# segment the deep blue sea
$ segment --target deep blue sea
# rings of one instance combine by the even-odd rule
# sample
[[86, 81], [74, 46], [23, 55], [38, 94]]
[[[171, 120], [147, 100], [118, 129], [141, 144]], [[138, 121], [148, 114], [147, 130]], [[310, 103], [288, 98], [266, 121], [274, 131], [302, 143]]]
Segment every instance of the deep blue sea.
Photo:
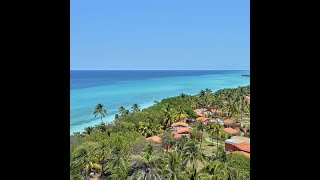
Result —
[[99, 103], [103, 103], [107, 111], [107, 117], [103, 119], [105, 123], [112, 121], [120, 106], [130, 108], [132, 104], [137, 103], [143, 108], [150, 106], [156, 100], [160, 100], [167, 97], [178, 95], [182, 93], [191, 94], [196, 94], [202, 89], [209, 88], [213, 91], [224, 88], [231, 88], [250, 84], [250, 77], [240, 76], [251, 72], [247, 70], [200, 70], [178, 70], [180, 71], [173, 70], [127, 71], [82, 71], [70, 70], [70, 78], [70, 132], [82, 132], [85, 127], [92, 126], [101, 122], [99, 118], [94, 117], [93, 112], [95, 105]]

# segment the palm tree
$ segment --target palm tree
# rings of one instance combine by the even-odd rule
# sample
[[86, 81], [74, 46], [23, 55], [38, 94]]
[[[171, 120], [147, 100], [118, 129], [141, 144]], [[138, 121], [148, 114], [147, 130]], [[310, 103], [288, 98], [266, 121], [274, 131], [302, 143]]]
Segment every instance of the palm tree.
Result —
[[183, 150], [184, 163], [186, 166], [188, 162], [193, 165], [191, 166], [195, 169], [196, 166], [197, 168], [198, 161], [203, 162], [204, 162], [205, 157], [204, 155], [199, 148], [195, 145], [193, 141], [189, 141], [185, 148]]
[[101, 167], [101, 172], [100, 179], [102, 180], [104, 179], [104, 175], [106, 170], [105, 168], [107, 164], [107, 162], [111, 160], [110, 143], [108, 141], [102, 140], [98, 142], [100, 143], [99, 144], [94, 150], [94, 151], [96, 155], [99, 159], [99, 163]]
[[115, 120], [119, 119], [119, 114], [115, 114]]
[[88, 179], [88, 175], [89, 171], [88, 170], [91, 164], [91, 156], [90, 152], [86, 149], [81, 147], [77, 151], [71, 158], [72, 161], [71, 166], [72, 168], [81, 167], [83, 168], [82, 173], [84, 176], [86, 180]]
[[100, 131], [104, 132], [108, 129], [107, 128], [106, 124], [102, 123], [95, 125], [95, 129], [96, 129]]
[[206, 95], [206, 91], [202, 90], [199, 92], [199, 97], [201, 98], [205, 96]]
[[134, 113], [138, 111], [140, 111], [140, 106], [137, 104], [133, 104], [131, 108], [131, 111]]
[[182, 100], [183, 98], [183, 100], [188, 96], [184, 93], [181, 93], [180, 96]]
[[161, 135], [162, 137], [162, 142], [166, 150], [167, 152], [169, 147], [174, 141], [174, 138], [170, 129], [168, 129]]
[[200, 141], [200, 149], [202, 145], [203, 133], [204, 126], [202, 122], [197, 122], [197, 128], [199, 133], [200, 131], [201, 136]]
[[175, 115], [178, 121], [179, 121], [183, 119], [187, 118], [187, 114], [182, 107], [183, 106], [179, 106], [177, 113]]
[[211, 134], [216, 133], [217, 144], [217, 148], [218, 148], [219, 136], [220, 133], [222, 128], [222, 127], [223, 126], [218, 123], [214, 123], [211, 130], [212, 131]]
[[184, 170], [183, 161], [182, 155], [180, 151], [174, 151], [170, 153], [169, 152], [167, 158], [164, 160], [165, 164], [166, 165], [164, 170], [163, 173], [164, 174], [166, 175], [166, 179], [169, 180], [177, 180], [183, 170]]
[[240, 91], [239, 98], [241, 102], [241, 107], [240, 111], [241, 117], [241, 122], [242, 120], [243, 115], [243, 111], [244, 105], [245, 97], [247, 94], [247, 92], [245, 88], [241, 88]]
[[174, 121], [174, 116], [173, 111], [170, 104], [166, 103], [164, 109], [163, 107], [164, 115], [164, 125], [166, 128], [170, 126]]
[[208, 94], [212, 93], [212, 90], [208, 88], [207, 88], [204, 90], [206, 94]]
[[161, 176], [159, 172], [161, 168], [160, 168], [162, 164], [162, 159], [157, 156], [151, 154], [151, 153], [147, 153], [143, 156], [139, 155], [135, 156], [134, 161], [134, 172], [130, 179], [135, 178], [135, 179], [144, 180], [148, 180], [152, 179], [155, 180], [162, 180]]
[[201, 177], [195, 168], [190, 167], [186, 169], [182, 174], [182, 176], [178, 179], [181, 180], [201, 180]]
[[150, 126], [150, 124], [146, 124], [144, 121], [140, 121], [139, 124], [138, 132], [142, 134], [140, 135], [146, 136], [144, 137], [148, 137], [152, 135], [153, 134], [152, 129]]
[[94, 129], [95, 128], [90, 126], [85, 128], [83, 133], [87, 135], [91, 135], [90, 134]]
[[206, 92], [203, 90], [202, 89], [199, 93], [199, 97], [200, 103], [203, 109], [207, 104], [206, 103]]
[[94, 113], [95, 117], [100, 114], [101, 120], [103, 124], [102, 118], [104, 118], [107, 114], [106, 110], [104, 108], [103, 104], [99, 103], [100, 104], [97, 104], [94, 110]]
[[189, 139], [185, 136], [181, 136], [181, 137], [175, 140], [175, 146], [176, 146], [178, 150], [183, 150], [185, 145], [188, 140]]
[[200, 178], [206, 180], [214, 180], [219, 179], [224, 180], [228, 179], [229, 180], [234, 180], [239, 179], [238, 173], [236, 169], [228, 165], [230, 164], [226, 162], [214, 161], [212, 162], [210, 162], [203, 167], [200, 171], [201, 173]]
[[[119, 176], [124, 176], [124, 173], [126, 169], [126, 164], [129, 157], [127, 153], [127, 148], [128, 144], [127, 143], [124, 139], [122, 134], [121, 133], [117, 133], [113, 138], [111, 144], [112, 142], [112, 147], [111, 152], [113, 161], [112, 162], [112, 167], [116, 169], [116, 179], [118, 180], [119, 178]], [[123, 171], [120, 171], [121, 170]]]
[[128, 110], [126, 110], [124, 106], [120, 106], [119, 109], [119, 114], [122, 115], [127, 114]]

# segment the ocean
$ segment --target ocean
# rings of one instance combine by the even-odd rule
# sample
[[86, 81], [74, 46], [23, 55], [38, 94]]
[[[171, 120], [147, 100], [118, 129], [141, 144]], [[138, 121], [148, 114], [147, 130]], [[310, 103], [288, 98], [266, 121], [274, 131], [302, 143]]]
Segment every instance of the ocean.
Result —
[[159, 101], [164, 98], [178, 95], [184, 93], [192, 95], [198, 93], [201, 89], [210, 88], [213, 92], [223, 88], [233, 88], [250, 84], [250, 77], [240, 76], [243, 74], [249, 74], [250, 70], [161, 70], [149, 70], [129, 71], [125, 70], [117, 71], [108, 70], [98, 71], [86, 71], [70, 70], [70, 133], [77, 132], [82, 132], [85, 127], [95, 125], [101, 122], [99, 117], [95, 118], [93, 112], [95, 105], [99, 103], [104, 104], [107, 111], [107, 117], [102, 120], [105, 122], [110, 122], [114, 119], [114, 115], [118, 112], [118, 107], [123, 106], [129, 109], [131, 105], [136, 103], [145, 108], [152, 105], [155, 100]]

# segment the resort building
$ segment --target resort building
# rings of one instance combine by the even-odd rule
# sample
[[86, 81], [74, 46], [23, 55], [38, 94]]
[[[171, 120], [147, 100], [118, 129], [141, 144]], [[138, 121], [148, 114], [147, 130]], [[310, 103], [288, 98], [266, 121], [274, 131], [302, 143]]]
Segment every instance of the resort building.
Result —
[[207, 123], [209, 119], [210, 118], [203, 117], [199, 117], [195, 119], [204, 123]]
[[213, 112], [212, 117], [218, 118], [219, 117], [227, 117], [231, 114], [229, 112], [220, 110], [221, 109], [211, 109], [212, 114]]
[[[224, 121], [224, 127], [227, 127], [225, 128], [230, 127], [233, 125], [234, 121], [235, 120], [229, 119], [225, 120]], [[240, 127], [239, 126], [239, 128], [240, 128]]]
[[202, 110], [200, 109], [196, 109], [193, 111], [195, 111], [198, 117], [204, 117], [203, 113], [202, 115]]
[[250, 138], [239, 136], [234, 136], [230, 138], [232, 139], [227, 139], [225, 142], [225, 151], [234, 152], [240, 151], [244, 153], [246, 156], [250, 157]]
[[175, 138], [180, 138], [178, 137], [184, 136], [189, 137], [189, 133], [191, 132], [191, 128], [189, 127], [187, 123], [181, 122], [177, 122], [175, 123], [174, 123], [171, 125], [173, 133], [171, 134], [173, 134]]
[[229, 137], [232, 136], [239, 135], [240, 133], [240, 131], [238, 131], [232, 128], [223, 128], [222, 131], [223, 131], [229, 135]]
[[218, 109], [211, 109], [212, 114], [213, 112], [212, 116], [216, 118], [221, 117], [221, 115], [222, 111]]
[[177, 123], [173, 123], [172, 126], [171, 124], [172, 130], [176, 131], [178, 129], [182, 127], [188, 127], [188, 124], [184, 122], [175, 122]]
[[250, 153], [250, 143], [244, 142], [242, 142], [234, 145], [235, 147], [235, 151], [243, 151], [249, 153]]

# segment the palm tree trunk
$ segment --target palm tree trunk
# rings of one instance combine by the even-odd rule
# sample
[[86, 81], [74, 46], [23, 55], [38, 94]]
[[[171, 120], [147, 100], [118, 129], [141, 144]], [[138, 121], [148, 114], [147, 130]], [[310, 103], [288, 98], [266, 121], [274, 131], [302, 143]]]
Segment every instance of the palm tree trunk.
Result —
[[87, 175], [86, 168], [84, 172], [85, 172], [85, 180], [86, 180], [90, 179], [88, 177], [88, 173]]
[[214, 146], [214, 139], [212, 135], [212, 146]]
[[101, 121], [103, 124], [102, 118], [102, 114], [101, 117]]
[[217, 151], [218, 149], [218, 141], [219, 133], [217, 131]]
[[100, 179], [103, 180], [104, 178], [104, 174], [103, 163], [101, 166], [101, 172]]

